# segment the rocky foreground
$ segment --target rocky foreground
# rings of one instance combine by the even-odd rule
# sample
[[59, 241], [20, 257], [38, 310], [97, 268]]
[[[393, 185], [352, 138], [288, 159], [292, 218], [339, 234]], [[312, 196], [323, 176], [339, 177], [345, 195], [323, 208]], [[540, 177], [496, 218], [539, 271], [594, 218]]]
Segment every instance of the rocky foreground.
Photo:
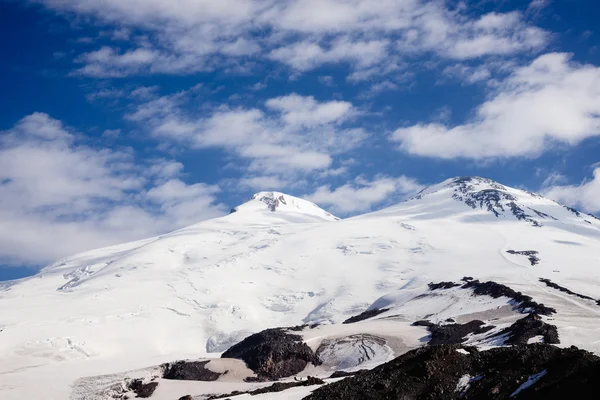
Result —
[[481, 352], [474, 348], [457, 345], [437, 345], [414, 350], [374, 369], [319, 388], [306, 398], [307, 400], [360, 399], [437, 399], [441, 400], [464, 399], [482, 400], [487, 399], [593, 399], [598, 395], [600, 371], [600, 358], [588, 352], [574, 347], [562, 349], [550, 345], [538, 343], [493, 349]]
[[[186, 396], [181, 399], [225, 399], [274, 393], [274, 398], [285, 398], [285, 390], [301, 386], [314, 386], [312, 393], [304, 398], [308, 400], [362, 399], [369, 400], [399, 399], [404, 400], [434, 399], [438, 400], [470, 399], [474, 400], [495, 399], [597, 399], [600, 373], [600, 358], [589, 352], [573, 347], [563, 349], [547, 344], [537, 343], [526, 345], [518, 345], [481, 351], [469, 346], [455, 345], [436, 345], [423, 347], [409, 352], [371, 370], [364, 370], [348, 374], [335, 374], [329, 379], [323, 380], [311, 377], [289, 382], [276, 382], [256, 390], [242, 391], [198, 397]], [[176, 367], [179, 374], [175, 379], [212, 380], [216, 378], [199, 368], [198, 363], [179, 362]], [[134, 380], [130, 385], [131, 393], [122, 397], [150, 397], [157, 385], [155, 381], [144, 384]], [[173, 373], [173, 365], [166, 365], [164, 371], [164, 379]]]

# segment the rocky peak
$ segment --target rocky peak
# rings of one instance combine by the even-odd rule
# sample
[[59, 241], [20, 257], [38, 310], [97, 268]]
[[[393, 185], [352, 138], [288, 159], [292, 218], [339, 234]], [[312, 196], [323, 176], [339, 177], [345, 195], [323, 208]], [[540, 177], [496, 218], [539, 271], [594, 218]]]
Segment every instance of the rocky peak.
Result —
[[508, 187], [490, 179], [476, 176], [461, 176], [449, 179], [439, 184], [426, 188], [409, 200], [423, 200], [433, 196], [450, 198], [455, 201], [461, 202], [473, 209], [480, 209], [485, 210], [497, 217], [513, 216], [518, 220], [526, 222], [535, 227], [540, 227], [549, 221], [558, 221], [566, 217], [571, 218], [575, 217], [582, 222], [592, 225], [590, 221], [593, 217], [548, 199], [539, 194], [524, 190]]
[[274, 212], [282, 205], [287, 205], [286, 197], [284, 194], [276, 192], [259, 192], [252, 196], [252, 200], [258, 200], [266, 204], [271, 211]]

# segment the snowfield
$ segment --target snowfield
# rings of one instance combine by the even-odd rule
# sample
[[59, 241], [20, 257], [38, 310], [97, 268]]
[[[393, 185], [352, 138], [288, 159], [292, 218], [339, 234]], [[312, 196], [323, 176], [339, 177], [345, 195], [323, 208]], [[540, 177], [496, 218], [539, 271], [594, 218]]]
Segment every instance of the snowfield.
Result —
[[[310, 366], [301, 376], [329, 376], [334, 370], [354, 370], [373, 367], [427, 342], [428, 329], [410, 325], [420, 319], [443, 324], [448, 318], [460, 323], [478, 319], [502, 329], [523, 316], [508, 297], [475, 296], [472, 291], [458, 287], [444, 290], [429, 290], [428, 282], [460, 282], [463, 277], [500, 283], [532, 297], [535, 301], [556, 309], [556, 314], [543, 318], [557, 326], [562, 346], [577, 346], [600, 355], [600, 306], [593, 299], [600, 300], [600, 220], [537, 195], [508, 187], [483, 178], [454, 178], [431, 187], [406, 202], [362, 216], [341, 220], [309, 202], [281, 193], [261, 192], [226, 216], [153, 238], [83, 253], [56, 262], [30, 278], [0, 284], [0, 398], [88, 399], [103, 398], [100, 391], [122, 379], [125, 370], [148, 376], [161, 363], [181, 359], [218, 358], [220, 354], [249, 335], [267, 328], [319, 324], [299, 333], [313, 350], [324, 344], [323, 366]], [[182, 382], [161, 380], [152, 399], [177, 399], [181, 396], [224, 393], [269, 385], [241, 381], [249, 372], [242, 364], [228, 368], [240, 374], [213, 382]], [[315, 388], [301, 387], [255, 398], [302, 398]], [[348, 324], [341, 323], [367, 309], [388, 309], [365, 321]], [[483, 335], [470, 337], [468, 342], [484, 348], [503, 344], [501, 338], [489, 341]], [[542, 277], [592, 299], [578, 297], [541, 283]], [[360, 338], [368, 347], [362, 347], [348, 337]], [[536, 264], [523, 252], [535, 251]]]

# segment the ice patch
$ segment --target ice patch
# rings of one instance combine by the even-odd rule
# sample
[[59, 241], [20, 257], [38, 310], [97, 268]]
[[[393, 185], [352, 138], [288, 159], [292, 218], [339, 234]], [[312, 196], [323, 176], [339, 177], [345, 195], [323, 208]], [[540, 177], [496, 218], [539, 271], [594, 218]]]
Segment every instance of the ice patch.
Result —
[[535, 336], [529, 339], [528, 338], [527, 344], [538, 343], [542, 343], [544, 342], [543, 337], [542, 335], [537, 335], [539, 336]]
[[252, 332], [241, 330], [229, 333], [219, 332], [209, 337], [206, 344], [206, 349], [207, 353], [220, 353], [225, 351], [234, 345], [240, 342], [244, 339], [252, 334]]
[[510, 397], [514, 397], [522, 391], [528, 388], [534, 384], [540, 379], [547, 374], [547, 370], [543, 370], [542, 372], [529, 376], [528, 380], [522, 384], [519, 388], [510, 395]]
[[326, 366], [332, 367], [337, 370], [346, 370], [361, 366], [366, 363], [382, 364], [393, 358], [393, 352], [384, 339], [373, 335], [363, 334], [359, 334], [337, 339], [325, 339], [317, 351], [317, 355], [322, 362]]
[[[471, 383], [479, 380], [482, 379], [483, 375], [480, 375], [473, 377], [468, 374], [465, 374], [460, 378], [456, 388], [454, 391], [459, 392], [459, 397], [463, 397], [470, 387]], [[461, 350], [463, 349], [459, 349], [457, 350]]]

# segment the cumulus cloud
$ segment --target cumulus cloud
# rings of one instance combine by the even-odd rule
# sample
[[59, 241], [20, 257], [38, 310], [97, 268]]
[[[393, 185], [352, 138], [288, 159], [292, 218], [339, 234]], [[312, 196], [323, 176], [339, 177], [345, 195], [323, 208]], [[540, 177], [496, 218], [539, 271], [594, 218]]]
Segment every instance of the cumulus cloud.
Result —
[[565, 179], [561, 178], [558, 182], [554, 180], [545, 183], [551, 184], [543, 189], [543, 193], [550, 198], [565, 204], [591, 212], [596, 213], [600, 212], [600, 166], [594, 169], [592, 179], [587, 179], [579, 184], [573, 185], [555, 185], [561, 182]]
[[491, 98], [477, 108], [475, 118], [461, 125], [450, 127], [439, 123], [419, 124], [396, 130], [390, 138], [399, 143], [401, 150], [415, 155], [448, 159], [455, 158], [467, 158], [479, 160], [489, 158], [514, 157], [536, 157], [544, 152], [557, 146], [573, 146], [585, 139], [600, 134], [600, 68], [590, 65], [580, 65], [571, 61], [567, 53], [550, 53], [539, 57], [528, 65], [518, 68], [497, 87]]
[[178, 178], [183, 166], [177, 162], [161, 159], [136, 163], [134, 154], [128, 149], [119, 150], [87, 146], [82, 137], [63, 126], [61, 122], [43, 113], [35, 113], [23, 118], [11, 129], [0, 134], [0, 259], [3, 264], [21, 264], [40, 265], [79, 251], [147, 237], [222, 214], [227, 209], [216, 201], [217, 186], [201, 184], [188, 185]]
[[294, 94], [268, 99], [262, 108], [233, 108], [224, 106], [199, 115], [185, 110], [181, 106], [186, 97], [185, 91], [174, 95], [162, 97], [139, 105], [127, 118], [145, 126], [154, 137], [180, 145], [184, 144], [195, 149], [220, 148], [236, 156], [240, 165], [246, 160], [245, 171], [252, 177], [277, 177], [279, 183], [285, 177], [289, 180], [297, 174], [326, 169], [331, 165], [334, 157], [354, 148], [369, 135], [363, 129], [349, 125], [358, 112], [350, 102], [337, 100], [321, 102], [312, 97]]
[[332, 212], [339, 213], [343, 215], [371, 210], [375, 206], [391, 200], [400, 201], [402, 197], [410, 196], [425, 187], [413, 179], [405, 176], [396, 177], [378, 176], [372, 180], [368, 180], [360, 177], [349, 183], [337, 187], [333, 189], [328, 184], [317, 188], [313, 193], [303, 196], [311, 201], [323, 206], [329, 206]]
[[430, 52], [446, 58], [466, 60], [491, 55], [508, 55], [539, 50], [548, 43], [548, 32], [529, 24], [520, 12], [494, 13], [475, 18], [463, 8], [450, 9], [445, 2], [420, 0], [228, 0], [216, 2], [209, 0], [180, 0], [175, 2], [126, 0], [35, 0], [54, 10], [92, 17], [97, 21], [114, 27], [116, 33], [126, 30], [140, 33], [129, 42], [137, 43], [133, 48], [114, 43], [82, 55], [76, 60], [82, 64], [77, 73], [97, 77], [117, 77], [135, 74], [162, 73], [184, 74], [213, 69], [224, 63], [237, 63], [250, 57], [260, 60], [265, 58], [285, 64], [298, 71], [310, 70], [325, 64], [349, 63], [356, 72], [382, 73], [393, 71], [397, 58]]

